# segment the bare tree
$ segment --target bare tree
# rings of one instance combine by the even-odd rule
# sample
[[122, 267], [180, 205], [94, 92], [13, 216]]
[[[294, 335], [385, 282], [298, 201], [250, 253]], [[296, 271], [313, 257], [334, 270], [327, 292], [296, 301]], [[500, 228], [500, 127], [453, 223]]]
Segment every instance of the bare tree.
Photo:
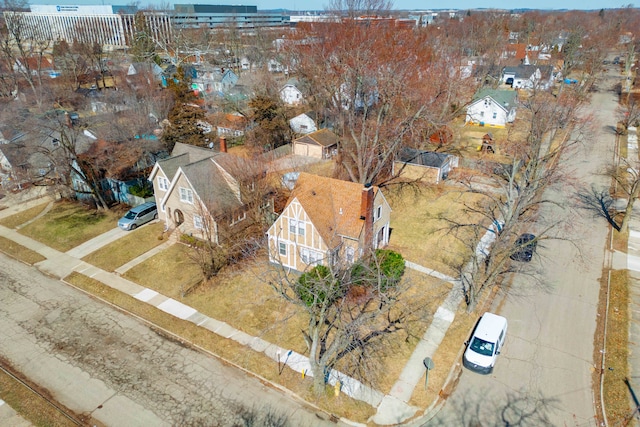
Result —
[[45, 53], [50, 47], [52, 43], [51, 38], [47, 35], [48, 28], [43, 28], [31, 25], [20, 11], [24, 9], [27, 3], [15, 2], [6, 0], [4, 5], [5, 9], [5, 26], [0, 34], [0, 50], [6, 63], [19, 74], [31, 89], [35, 100], [39, 107], [42, 103], [44, 93], [42, 89], [42, 66], [45, 60]]
[[353, 265], [339, 263], [335, 265], [317, 265], [298, 277], [288, 274], [285, 268], [277, 267], [269, 283], [278, 294], [287, 301], [300, 307], [308, 316], [307, 326], [302, 332], [308, 350], [315, 393], [324, 393], [326, 382], [331, 370], [338, 367], [343, 371], [367, 384], [374, 382], [378, 371], [376, 355], [390, 336], [402, 330], [408, 333], [409, 317], [422, 308], [401, 301], [400, 297], [411, 285], [409, 281], [400, 279], [404, 271], [404, 261], [399, 254], [385, 250], [378, 250]]
[[[254, 256], [263, 245], [264, 235], [272, 220], [273, 207], [272, 203], [273, 189], [264, 171], [264, 165], [258, 161], [253, 161], [221, 152], [214, 159], [215, 164], [208, 164], [208, 168], [202, 168], [189, 179], [197, 188], [206, 188], [205, 192], [200, 193], [194, 203], [192, 214], [195, 229], [190, 240], [193, 248], [192, 259], [201, 269], [205, 281], [217, 275], [223, 267]], [[223, 179], [216, 165], [223, 166], [226, 178]]]
[[[640, 195], [640, 173], [638, 169], [640, 166], [640, 162], [621, 158], [619, 164], [609, 167], [606, 174], [612, 178], [616, 184], [615, 188], [626, 195], [626, 201], [622, 213], [622, 217], [619, 221], [619, 225], [614, 225], [614, 228], [623, 233], [628, 231], [629, 222], [632, 214], [634, 205]], [[604, 215], [605, 211], [615, 218], [615, 212], [613, 212], [610, 204], [605, 204], [602, 211]], [[611, 223], [616, 224], [616, 221], [608, 221]], [[603, 200], [607, 200], [605, 197]]]
[[[564, 186], [571, 185], [572, 179], [561, 166], [560, 158], [576, 147], [582, 136], [582, 128], [587, 121], [577, 119], [577, 113], [583, 99], [579, 92], [566, 90], [556, 97], [546, 92], [534, 91], [520, 106], [520, 123], [526, 123], [525, 136], [510, 140], [504, 150], [510, 159], [510, 163], [490, 163], [480, 167], [476, 173], [459, 176], [458, 181], [465, 186], [466, 191], [480, 196], [481, 200], [477, 205], [465, 205], [468, 214], [477, 219], [470, 224], [455, 218], [444, 218], [451, 223], [451, 231], [470, 246], [471, 260], [460, 269], [469, 311], [474, 309], [479, 295], [505, 273], [514, 271], [508, 258], [520, 249], [515, 243], [520, 233], [536, 224], [541, 228], [537, 233], [536, 242], [553, 237], [553, 233], [563, 224], [548, 220], [544, 226], [539, 215], [541, 206], [555, 203], [543, 195], [547, 189], [560, 183]], [[492, 239], [481, 241], [486, 233], [493, 233]], [[474, 238], [469, 239], [469, 230]], [[456, 234], [462, 230], [466, 233]]]
[[342, 142], [338, 161], [342, 174], [354, 182], [382, 184], [390, 178], [393, 159], [403, 145], [418, 146], [425, 141], [431, 130], [444, 124], [460, 113], [464, 102], [460, 102], [461, 95], [474, 90], [473, 84], [463, 85], [455, 83], [460, 75], [460, 52], [439, 46], [439, 51], [425, 32], [398, 29], [384, 20], [370, 19], [366, 20], [346, 19], [339, 23], [323, 23], [309, 26], [299, 33], [300, 41], [288, 43], [286, 51], [300, 76], [309, 86], [310, 92], [315, 94], [311, 104], [316, 111], [325, 112], [333, 121], [334, 127]]
[[376, 16], [385, 16], [389, 14], [393, 5], [393, 1], [389, 0], [331, 0], [327, 9], [330, 12], [338, 16], [346, 16], [350, 18], [355, 18], [361, 16], [373, 17]]
[[616, 109], [616, 116], [617, 120], [622, 126], [622, 128], [617, 128], [618, 133], [626, 134], [627, 129], [631, 126], [635, 126], [637, 127], [640, 122], [640, 102], [637, 101], [635, 97], [634, 98], [630, 98], [625, 102], [621, 103]]

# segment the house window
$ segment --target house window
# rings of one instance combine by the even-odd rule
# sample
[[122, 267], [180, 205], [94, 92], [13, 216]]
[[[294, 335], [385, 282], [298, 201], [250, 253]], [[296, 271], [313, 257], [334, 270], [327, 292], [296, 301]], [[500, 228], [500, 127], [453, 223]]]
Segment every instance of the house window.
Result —
[[286, 243], [279, 243], [279, 254], [282, 256], [286, 256], [287, 254], [287, 248]]
[[193, 192], [191, 189], [183, 188], [185, 187], [180, 187], [180, 201], [188, 203], [193, 204]]
[[160, 190], [167, 191], [169, 187], [169, 180], [164, 177], [158, 177], [158, 186]]
[[304, 130], [308, 129], [308, 126], [306, 125], [300, 125], [300, 128]]
[[305, 236], [305, 223], [302, 221], [297, 220], [293, 219], [289, 219], [289, 230], [291, 234], [297, 234], [301, 236]]
[[234, 214], [230, 223], [230, 225], [234, 225], [246, 219], [246, 211], [241, 211], [235, 214]]
[[355, 251], [353, 247], [347, 247], [345, 253], [346, 261], [348, 264], [352, 264], [354, 261], [354, 259]]
[[493, 112], [492, 118], [495, 119], [497, 118], [497, 112]]
[[304, 263], [310, 265], [315, 265], [319, 264], [322, 258], [322, 256], [320, 252], [315, 251], [305, 248], [301, 248], [300, 253], [301, 258]]
[[377, 220], [381, 218], [382, 212], [382, 206], [378, 206], [375, 211], [375, 216], [374, 220]]
[[483, 118], [484, 116], [484, 111], [480, 111], [480, 117]]
[[203, 223], [202, 217], [197, 215], [194, 215], [193, 219], [194, 221], [194, 228], [199, 229], [201, 229], [200, 230], [204, 228]]

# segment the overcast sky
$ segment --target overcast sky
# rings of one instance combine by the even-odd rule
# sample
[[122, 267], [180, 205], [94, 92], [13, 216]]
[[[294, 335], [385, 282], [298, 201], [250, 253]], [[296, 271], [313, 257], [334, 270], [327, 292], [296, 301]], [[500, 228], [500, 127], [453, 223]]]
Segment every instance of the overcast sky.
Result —
[[[441, 1], [417, 0], [394, 0], [394, 9], [465, 9], [490, 8], [509, 9], [531, 8], [542, 9], [583, 9], [581, 10], [623, 7], [628, 3], [617, 3], [621, 0], [533, 0], [526, 1], [520, 0], [449, 0], [445, 2]], [[288, 9], [293, 11], [308, 10], [323, 10], [330, 0], [219, 0], [141, 0], [134, 2], [143, 7], [149, 4], [172, 4], [177, 3], [200, 4], [231, 4], [254, 5], [261, 9]], [[68, 5], [91, 4], [116, 5], [125, 5], [135, 3], [130, 0], [68, 0], [64, 1], [56, 0], [30, 0], [30, 4], [64, 4]]]

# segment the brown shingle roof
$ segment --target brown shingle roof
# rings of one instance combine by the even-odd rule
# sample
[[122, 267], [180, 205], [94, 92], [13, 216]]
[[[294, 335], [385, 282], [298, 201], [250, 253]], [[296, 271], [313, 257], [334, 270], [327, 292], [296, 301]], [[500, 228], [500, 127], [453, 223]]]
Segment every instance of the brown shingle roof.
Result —
[[311, 133], [297, 139], [296, 138], [296, 142], [317, 145], [325, 147], [329, 147], [337, 144], [339, 140], [338, 136], [336, 135], [328, 129], [321, 129]]
[[[340, 235], [354, 239], [359, 239], [364, 225], [364, 220], [360, 219], [360, 214], [362, 191], [364, 187], [362, 184], [344, 181], [305, 173], [301, 173], [296, 183], [288, 204], [295, 198], [299, 201], [325, 243], [331, 247], [335, 247], [340, 241]], [[379, 188], [374, 186], [374, 198]]]

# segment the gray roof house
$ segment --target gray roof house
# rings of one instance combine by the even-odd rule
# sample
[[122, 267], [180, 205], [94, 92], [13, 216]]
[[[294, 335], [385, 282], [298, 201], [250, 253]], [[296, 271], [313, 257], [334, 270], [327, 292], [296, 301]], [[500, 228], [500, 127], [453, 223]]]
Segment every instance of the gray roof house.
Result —
[[482, 89], [474, 95], [472, 102], [467, 107], [467, 111], [465, 123], [486, 126], [503, 127], [515, 120], [517, 101], [517, 92], [510, 90]]
[[544, 66], [519, 64], [521, 65], [511, 67], [505, 67], [502, 72], [502, 82], [506, 84], [508, 79], [513, 79], [512, 85], [513, 89], [533, 89], [534, 87], [540, 89], [545, 90], [550, 88], [555, 77], [552, 66]]
[[221, 234], [245, 227], [236, 226], [246, 219], [246, 204], [244, 188], [253, 175], [260, 173], [259, 168], [249, 160], [224, 152], [215, 152], [210, 149], [177, 143], [169, 158], [157, 162], [148, 179], [153, 182], [155, 198], [158, 209], [158, 217], [165, 222], [166, 228], [171, 230], [178, 228], [181, 233], [203, 238], [210, 236], [217, 242]]

